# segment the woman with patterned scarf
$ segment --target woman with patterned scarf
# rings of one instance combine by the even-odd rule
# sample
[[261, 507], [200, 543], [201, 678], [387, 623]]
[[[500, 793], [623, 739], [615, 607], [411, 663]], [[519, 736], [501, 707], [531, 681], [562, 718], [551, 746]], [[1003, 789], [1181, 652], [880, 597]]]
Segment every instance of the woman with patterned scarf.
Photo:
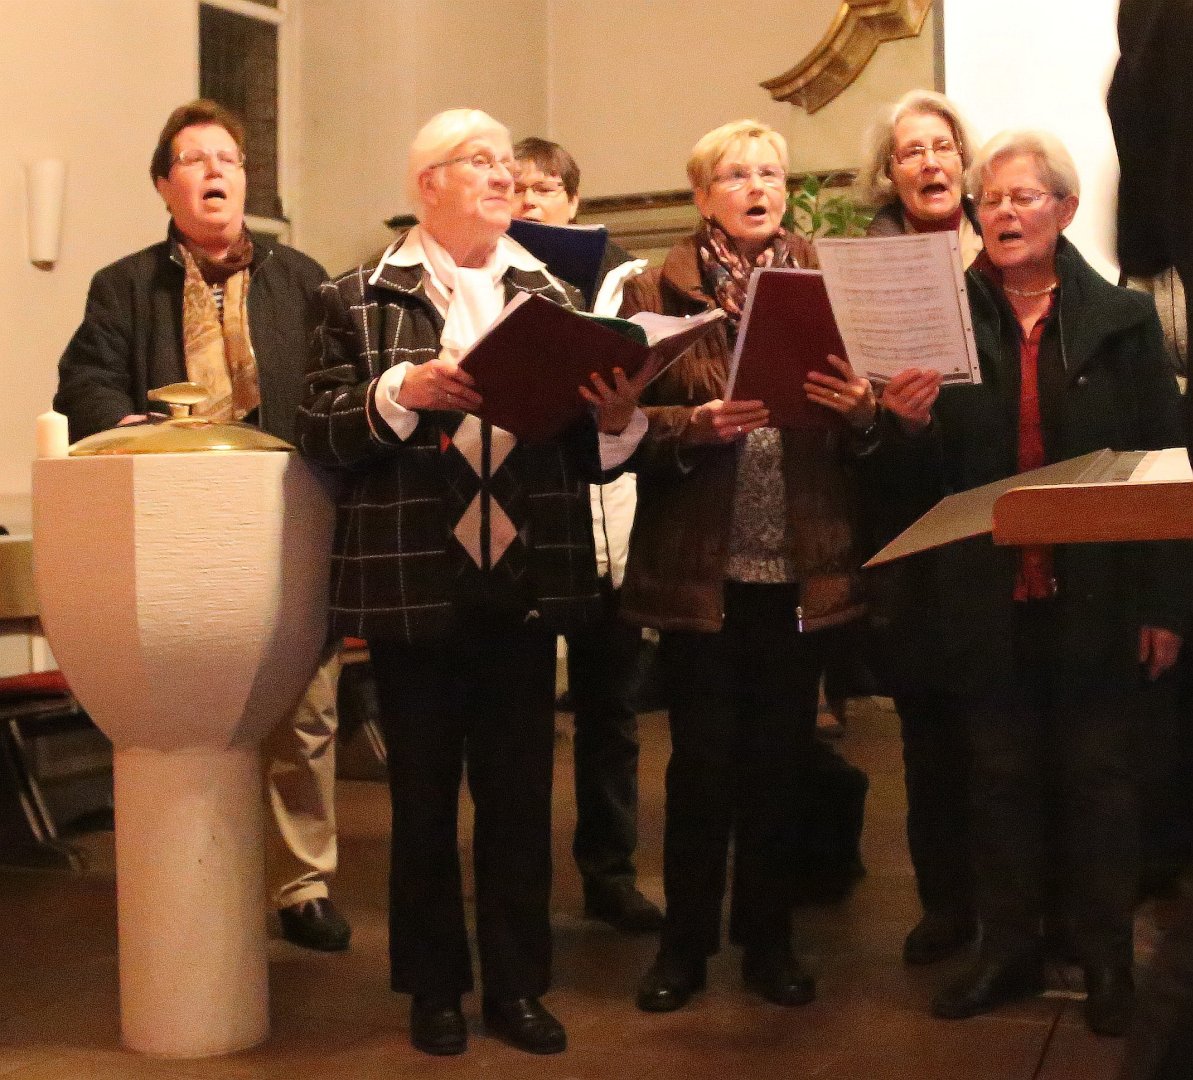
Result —
[[717, 951], [730, 835], [735, 850], [734, 939], [743, 946], [742, 971], [746, 985], [776, 1005], [794, 1006], [813, 1000], [815, 983], [795, 958], [790, 938], [789, 822], [795, 803], [799, 763], [813, 746], [821, 658], [817, 630], [858, 616], [848, 464], [853, 445], [873, 428], [877, 406], [871, 386], [840, 363], [840, 375], [808, 390], [810, 399], [843, 415], [847, 433], [777, 430], [759, 401], [724, 401], [727, 369], [753, 267], [809, 266], [814, 260], [810, 245], [780, 228], [786, 193], [787, 149], [781, 134], [753, 120], [718, 127], [696, 143], [687, 167], [702, 225], [669, 253], [664, 265], [626, 283], [623, 315], [645, 310], [684, 316], [719, 306], [728, 314], [724, 330], [703, 339], [649, 387], [642, 401], [650, 426], [639, 450], [639, 501], [623, 594], [623, 615], [662, 632], [660, 654], [669, 703], [672, 755], [668, 766], [664, 858], [666, 916], [659, 955], [639, 987], [638, 1007], [659, 1012], [680, 1008], [704, 985], [706, 958]]

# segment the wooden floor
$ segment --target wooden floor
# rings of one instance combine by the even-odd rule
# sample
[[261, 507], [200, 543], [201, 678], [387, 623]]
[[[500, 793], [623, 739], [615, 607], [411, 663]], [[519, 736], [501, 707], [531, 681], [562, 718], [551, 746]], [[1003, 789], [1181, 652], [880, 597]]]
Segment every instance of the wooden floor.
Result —
[[[808, 1007], [784, 1011], [742, 991], [735, 949], [726, 949], [711, 964], [708, 990], [689, 1007], [671, 1015], [644, 1015], [631, 1004], [636, 980], [654, 954], [652, 939], [629, 939], [579, 917], [579, 885], [568, 847], [574, 818], [568, 720], [561, 716], [556, 788], [555, 987], [545, 1001], [567, 1026], [570, 1050], [556, 1057], [535, 1059], [483, 1036], [476, 999], [465, 999], [472, 1035], [466, 1055], [433, 1060], [409, 1048], [406, 999], [388, 992], [386, 952], [387, 795], [380, 783], [340, 781], [341, 871], [333, 892], [355, 929], [349, 953], [317, 955], [276, 939], [270, 942], [273, 1035], [256, 1050], [205, 1061], [171, 1062], [137, 1057], [119, 1048], [111, 834], [84, 838], [90, 869], [81, 875], [41, 871], [0, 870], [0, 1076], [7, 1080], [113, 1080], [127, 1078], [343, 1078], [448, 1077], [661, 1080], [726, 1080], [737, 1076], [861, 1080], [1112, 1080], [1122, 1043], [1090, 1035], [1082, 1024], [1076, 973], [1054, 970], [1048, 995], [990, 1016], [959, 1022], [937, 1021], [928, 1015], [929, 994], [961, 961], [921, 970], [906, 970], [899, 961], [902, 937], [918, 915], [904, 837], [901, 762], [895, 718], [882, 698], [853, 701], [843, 751], [872, 777], [863, 850], [869, 875], [840, 907], [799, 913], [796, 943], [818, 973], [819, 998]], [[667, 750], [665, 718], [655, 713], [642, 718], [643, 736], [640, 873], [644, 890], [660, 901], [662, 782]], [[1142, 959], [1155, 936], [1150, 909], [1144, 909], [1137, 934]]]

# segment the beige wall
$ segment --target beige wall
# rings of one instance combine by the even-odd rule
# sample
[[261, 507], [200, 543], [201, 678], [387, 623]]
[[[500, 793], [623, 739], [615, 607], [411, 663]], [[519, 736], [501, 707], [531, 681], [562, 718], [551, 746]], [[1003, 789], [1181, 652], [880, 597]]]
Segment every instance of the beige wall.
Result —
[[[148, 178], [148, 158], [168, 109], [193, 94], [196, 83], [196, 8], [193, 0], [4, 0], [0, 7], [0, 97], [4, 102], [4, 136], [0, 143], [0, 302], [0, 494], [0, 522], [8, 523], [28, 514], [27, 508], [10, 509], [11, 496], [28, 492], [35, 415], [49, 408], [56, 383], [56, 360], [82, 314], [88, 279], [97, 268], [163, 236], [167, 218]], [[60, 259], [56, 269], [45, 273], [32, 267], [26, 257], [24, 164], [48, 156], [64, 158], [68, 167]]]
[[775, 102], [758, 83], [789, 70], [821, 40], [839, 6], [839, 0], [757, 0], [750, 4], [695, 4], [685, 0], [608, 0], [598, 5], [576, 0], [550, 0], [550, 136], [567, 145], [582, 166], [586, 196], [686, 187], [683, 167], [692, 144], [707, 130], [733, 119], [752, 116], [781, 130], [791, 143], [792, 168], [799, 170], [856, 166], [861, 138], [879, 106], [913, 87], [933, 85], [931, 16], [919, 38], [884, 44], [861, 76], [845, 93], [810, 117], [787, 102]]
[[[544, 132], [570, 145], [584, 168], [587, 195], [682, 187], [686, 153], [700, 133], [727, 119], [751, 113], [780, 127], [793, 141], [793, 165], [799, 169], [854, 165], [859, 136], [876, 103], [931, 79], [931, 37], [887, 45], [846, 96], [810, 118], [786, 103], [774, 103], [756, 83], [784, 71], [820, 39], [838, 0], [757, 0], [746, 15], [744, 6], [608, 0], [601, 6], [575, 0], [491, 0], [485, 5], [434, 0], [289, 0], [286, 142], [292, 157], [284, 176], [286, 204], [294, 222], [292, 240], [336, 273], [387, 243], [383, 219], [408, 210], [402, 180], [406, 146], [421, 123], [441, 108], [466, 105], [484, 108], [511, 127], [514, 137]], [[0, 94], [6, 105], [5, 137], [0, 149], [0, 325], [0, 524], [27, 524], [27, 502], [34, 416], [48, 407], [55, 387], [57, 358], [81, 318], [88, 281], [97, 268], [162, 236], [167, 217], [147, 178], [147, 157], [168, 110], [194, 94], [197, 84], [197, 0], [0, 0]], [[24, 164], [47, 155], [68, 162], [62, 251], [58, 267], [48, 274], [32, 268], [25, 256]]]
[[334, 274], [362, 260], [391, 239], [381, 223], [390, 216], [411, 211], [404, 193], [405, 153], [414, 134], [424, 122], [441, 109], [464, 106], [482, 108], [510, 127], [514, 138], [544, 130], [546, 123], [547, 0], [491, 0], [483, 5], [432, 0], [303, 0], [299, 52], [302, 68], [302, 93], [296, 241]]

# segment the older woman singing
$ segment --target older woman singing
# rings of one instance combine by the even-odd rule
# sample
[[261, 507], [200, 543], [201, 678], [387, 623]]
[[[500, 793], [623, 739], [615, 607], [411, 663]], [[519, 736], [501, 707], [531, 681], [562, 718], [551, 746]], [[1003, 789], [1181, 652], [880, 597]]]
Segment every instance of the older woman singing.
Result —
[[[681, 316], [720, 306], [728, 315], [728, 330], [705, 338], [647, 389], [649, 428], [638, 455], [639, 501], [622, 601], [624, 616], [661, 631], [660, 653], [668, 699], [672, 752], [667, 771], [664, 870], [666, 911], [659, 955], [639, 987], [638, 1006], [647, 1012], [680, 1009], [705, 982], [706, 958], [718, 950], [728, 846], [734, 838], [734, 933], [744, 947], [742, 971], [745, 984], [771, 1002], [790, 1007], [812, 1000], [816, 988], [792, 950], [789, 826], [800, 760], [813, 744], [822, 649], [812, 627], [832, 625], [857, 615], [849, 494], [845, 473], [848, 436], [775, 429], [761, 401], [724, 401], [728, 362], [753, 268], [807, 266], [813, 256], [807, 242], [782, 230], [788, 148], [779, 133], [755, 121], [739, 121], [711, 131], [694, 146], [687, 168], [702, 225], [672, 250], [662, 266], [626, 283], [624, 313], [648, 310]], [[843, 413], [858, 432], [871, 427], [877, 407], [867, 382], [847, 375], [822, 392], [823, 403]]]
[[[939, 687], [938, 671], [929, 661], [936, 653], [935, 624], [923, 611], [921, 581], [930, 572], [934, 555], [928, 554], [875, 571], [868, 580], [869, 619], [883, 683], [895, 700], [903, 738], [907, 811], [907, 837], [923, 916], [904, 939], [903, 958], [907, 964], [930, 964], [941, 960], [972, 940], [977, 932], [969, 834], [969, 745], [954, 697]], [[973, 161], [974, 141], [957, 107], [947, 97], [931, 91], [913, 90], [889, 107], [870, 133], [859, 185], [878, 209], [868, 232], [874, 237], [937, 231], [958, 231], [964, 266], [968, 268], [982, 248], [974, 204], [964, 191], [964, 171]], [[903, 505], [877, 480], [864, 503], [873, 547], [881, 547], [929, 507]]]
[[[1074, 948], [1085, 970], [1087, 1025], [1098, 1034], [1122, 1035], [1132, 1010], [1132, 931], [1138, 869], [1132, 764], [1132, 694], [1142, 674], [1155, 679], [1175, 662], [1189, 605], [1180, 545], [1097, 544], [1002, 549], [986, 537], [942, 548], [935, 564], [934, 599], [943, 627], [939, 665], [951, 676], [974, 753], [972, 830], [977, 904], [984, 931], [977, 964], [934, 997], [933, 1012], [945, 1018], [969, 1017], [1034, 993], [1042, 986], [1042, 924], [1049, 880], [1059, 880]], [[1078, 177], [1070, 155], [1054, 137], [1037, 131], [999, 135], [979, 151], [970, 175], [986, 249], [966, 275], [983, 385], [945, 387], [933, 409], [923, 385], [886, 391], [884, 406], [899, 414], [902, 427], [938, 444], [942, 490], [961, 491], [1098, 449], [1149, 449], [1180, 444], [1178, 388], [1164, 367], [1161, 327], [1149, 296], [1108, 285], [1061, 234], [1078, 210]], [[1051, 838], [1048, 824], [1059, 815], [1060, 837]]]
[[531, 1053], [555, 1053], [565, 1048], [565, 1030], [538, 1000], [550, 983], [550, 805], [556, 636], [600, 617], [586, 479], [599, 480], [629, 456], [646, 425], [620, 375], [617, 392], [600, 383], [583, 391], [596, 410], [546, 445], [524, 445], [476, 415], [483, 401], [459, 360], [517, 292], [533, 292], [569, 307], [579, 297], [546, 275], [541, 264], [505, 236], [511, 217], [513, 159], [508, 130], [481, 111], [452, 110], [435, 116], [417, 135], [409, 153], [408, 191], [421, 220], [376, 263], [352, 270], [324, 287], [319, 356], [299, 422], [302, 451], [346, 474], [333, 559], [331, 615], [334, 632], [366, 637], [376, 674], [387, 747], [393, 817], [390, 890], [391, 986], [412, 996], [410, 1036], [415, 1047], [432, 1054], [459, 1054], [467, 1043], [460, 996], [473, 985], [457, 845], [458, 790], [465, 767], [475, 810], [474, 849], [483, 1016], [488, 1031]]

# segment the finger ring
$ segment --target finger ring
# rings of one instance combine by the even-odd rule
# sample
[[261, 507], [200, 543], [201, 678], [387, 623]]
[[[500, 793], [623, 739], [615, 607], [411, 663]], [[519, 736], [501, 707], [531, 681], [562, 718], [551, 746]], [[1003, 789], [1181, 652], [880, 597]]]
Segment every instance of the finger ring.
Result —
[[835, 401], [839, 400], [840, 396], [840, 394], [839, 393], [834, 391], [832, 395], [833, 400]]
[[737, 433], [739, 436], [743, 434], [744, 430], [743, 426], [739, 425], [736, 429]]

